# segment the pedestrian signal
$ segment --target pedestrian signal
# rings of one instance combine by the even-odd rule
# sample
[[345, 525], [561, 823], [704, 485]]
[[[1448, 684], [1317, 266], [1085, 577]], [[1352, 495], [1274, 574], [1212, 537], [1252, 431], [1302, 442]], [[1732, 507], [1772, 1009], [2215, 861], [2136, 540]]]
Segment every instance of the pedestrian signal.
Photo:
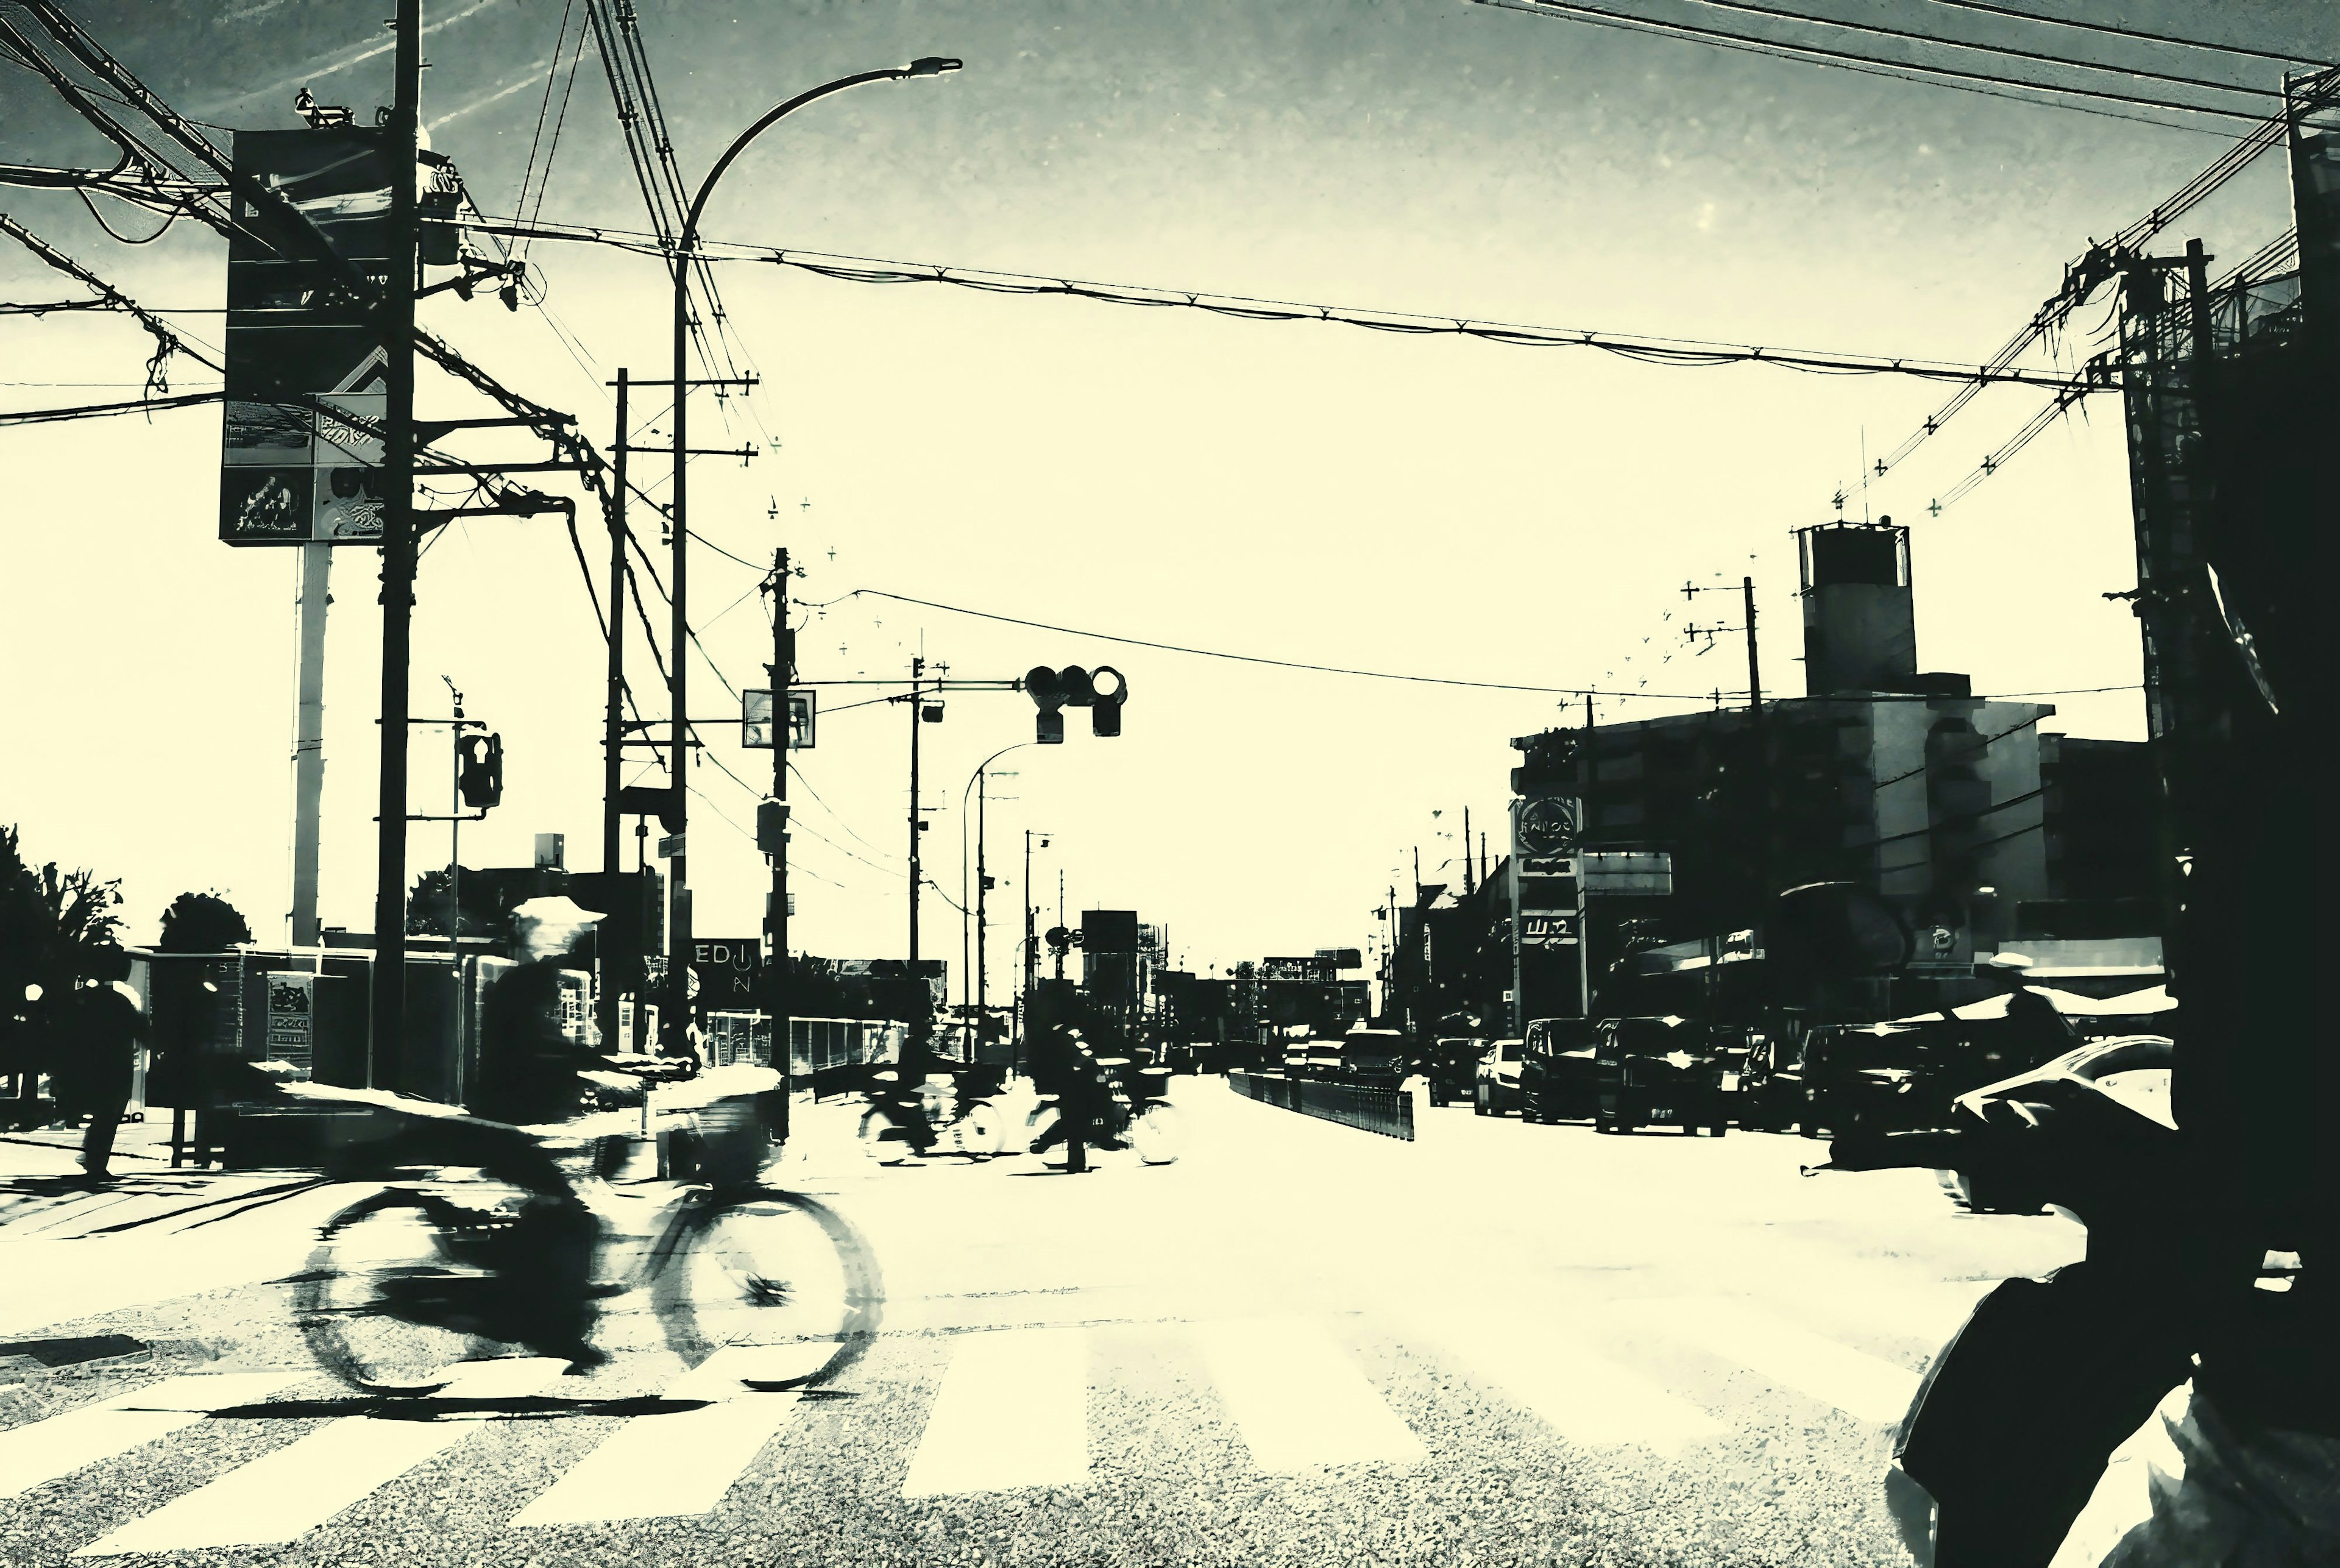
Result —
[[465, 805], [483, 811], [500, 803], [502, 788], [501, 735], [474, 733], [462, 736], [458, 741], [458, 789]]

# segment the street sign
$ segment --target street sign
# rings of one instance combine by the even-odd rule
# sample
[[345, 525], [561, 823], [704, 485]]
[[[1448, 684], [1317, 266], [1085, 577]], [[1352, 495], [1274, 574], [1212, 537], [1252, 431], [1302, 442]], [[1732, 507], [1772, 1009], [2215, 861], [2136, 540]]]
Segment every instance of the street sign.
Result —
[[[769, 749], [773, 745], [773, 693], [769, 690], [749, 689], [742, 690], [742, 748]], [[810, 689], [792, 689], [788, 693], [789, 749], [814, 749], [817, 711], [817, 692]]]
[[670, 858], [685, 854], [685, 834], [678, 833], [659, 838], [657, 844], [657, 853], [659, 858]]

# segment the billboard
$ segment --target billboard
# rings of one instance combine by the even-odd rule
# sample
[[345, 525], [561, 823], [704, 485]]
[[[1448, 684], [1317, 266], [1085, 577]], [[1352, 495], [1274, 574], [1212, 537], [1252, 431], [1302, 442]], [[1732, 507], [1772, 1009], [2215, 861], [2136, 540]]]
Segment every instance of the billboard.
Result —
[[1529, 1018], [1587, 1017], [1590, 989], [1583, 926], [1586, 869], [1581, 846], [1583, 812], [1581, 797], [1547, 794], [1514, 799], [1511, 810], [1513, 852], [1510, 861], [1512, 917], [1510, 926], [1512, 965], [1512, 1027], [1517, 1033]]
[[[229, 247], [220, 536], [228, 544], [380, 543], [385, 501], [381, 431], [387, 411], [388, 352], [366, 309], [340, 287], [326, 263], [299, 258], [308, 253], [274, 214], [239, 199]], [[338, 253], [385, 289], [394, 273], [390, 174], [382, 131], [344, 125], [322, 130], [240, 132], [233, 137], [237, 174], [285, 195]]]

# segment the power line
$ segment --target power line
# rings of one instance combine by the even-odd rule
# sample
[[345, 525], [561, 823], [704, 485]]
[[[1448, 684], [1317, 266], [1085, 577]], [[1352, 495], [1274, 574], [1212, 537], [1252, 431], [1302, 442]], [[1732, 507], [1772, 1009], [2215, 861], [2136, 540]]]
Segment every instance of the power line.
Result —
[[2274, 62], [2331, 65], [2335, 63], [2303, 55], [2282, 54], [2227, 44], [2219, 44], [2125, 27], [2111, 24], [2047, 15], [1987, 3], [1982, 0], [1929, 0], [1932, 4], [2002, 16], [2040, 25], [2091, 32], [2172, 46], [2233, 55]]
[[0, 427], [42, 424], [137, 412], [152, 412], [224, 402], [224, 393], [215, 391], [148, 398], [136, 401], [63, 408], [0, 412]]
[[[1458, 336], [1517, 347], [1593, 349], [1645, 362], [1700, 367], [1751, 363], [1828, 374], [1895, 374], [1964, 385], [2014, 383], [2060, 391], [2075, 387], [2103, 390], [2074, 376], [1997, 364], [1980, 365], [1929, 358], [1788, 349], [1597, 329], [1547, 327], [1423, 313], [1327, 305], [1150, 285], [1115, 284], [980, 269], [718, 243], [701, 243], [710, 260], [755, 261], [813, 273], [834, 280], [874, 283], [940, 283], [993, 293], [1066, 296], [1145, 308], [1187, 308], [1244, 321], [1324, 323], [1408, 335]], [[647, 254], [656, 254], [656, 235], [583, 224], [522, 224], [516, 220], [486, 218], [479, 224], [492, 233], [602, 243]]]
[[[2034, 93], [2069, 96], [2255, 124], [2260, 116], [2251, 113], [2103, 89], [2048, 84], [1951, 66], [1890, 61], [1820, 45], [1765, 39], [1687, 23], [1660, 21], [1566, 0], [1474, 0], [1479, 4], [1559, 20], [1600, 20], [1700, 42], [1720, 41], [1770, 49], [1814, 64], [1856, 63], [1861, 66], [1887, 68], [1893, 73], [1991, 84]], [[1695, 0], [1702, 4], [1720, 3], [1716, 0]], [[2067, 109], [2074, 105], [2048, 104]]]
[[2219, 83], [2198, 77], [2137, 67], [2117, 65], [2006, 45], [1984, 44], [1879, 24], [1848, 21], [1795, 10], [1753, 4], [1751, 0], [1688, 0], [1691, 4], [1852, 32], [2028, 61], [2077, 70], [2091, 71], [2197, 88], [2281, 99], [2282, 90]]

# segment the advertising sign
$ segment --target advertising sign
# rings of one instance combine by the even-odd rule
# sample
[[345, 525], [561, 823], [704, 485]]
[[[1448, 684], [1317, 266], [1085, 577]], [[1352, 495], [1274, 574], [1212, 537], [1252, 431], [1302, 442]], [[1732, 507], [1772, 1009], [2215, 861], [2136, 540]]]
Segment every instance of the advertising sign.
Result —
[[[228, 261], [221, 538], [229, 544], [380, 543], [383, 516], [382, 424], [387, 414], [387, 351], [365, 307], [338, 286], [327, 263], [309, 259], [273, 213], [239, 199]], [[325, 130], [240, 132], [233, 138], [237, 174], [284, 194], [337, 253], [384, 287], [393, 273], [390, 174], [379, 130], [347, 125]]]
[[315, 974], [307, 972], [267, 971], [265, 978], [267, 1058], [306, 1068], [312, 1063], [315, 1036]]
[[757, 985], [764, 960], [760, 939], [751, 938], [696, 939], [692, 946], [692, 968], [698, 982], [697, 995], [709, 1009], [723, 1010], [751, 1007], [757, 1001]]

